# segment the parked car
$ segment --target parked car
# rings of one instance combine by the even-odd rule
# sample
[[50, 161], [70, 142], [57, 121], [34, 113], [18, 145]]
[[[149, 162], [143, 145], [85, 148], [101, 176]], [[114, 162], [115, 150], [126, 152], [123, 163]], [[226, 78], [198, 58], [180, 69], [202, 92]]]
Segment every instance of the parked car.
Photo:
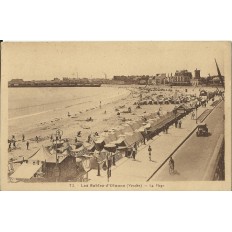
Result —
[[209, 135], [208, 128], [206, 123], [200, 123], [197, 128], [197, 132], [196, 133], [197, 137], [202, 136], [208, 136]]

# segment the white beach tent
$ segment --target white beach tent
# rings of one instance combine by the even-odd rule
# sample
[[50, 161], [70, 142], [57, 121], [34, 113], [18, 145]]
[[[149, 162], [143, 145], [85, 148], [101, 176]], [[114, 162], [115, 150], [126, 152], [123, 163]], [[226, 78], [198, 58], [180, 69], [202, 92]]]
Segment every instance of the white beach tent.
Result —
[[[48, 163], [56, 163], [56, 154], [55, 150], [53, 150], [50, 152], [49, 153], [48, 149], [43, 146], [33, 155], [33, 156], [29, 158], [29, 161], [41, 161], [45, 162], [46, 161]], [[64, 160], [66, 156], [62, 155], [62, 157], [59, 153], [58, 158], [58, 163], [60, 163]]]
[[34, 175], [34, 174], [38, 172], [42, 166], [42, 165], [40, 162], [39, 164], [37, 163], [33, 164], [29, 163], [23, 163], [22, 165], [18, 167], [16, 171], [10, 176], [10, 178], [20, 180], [27, 179], [27, 180], [31, 179]]

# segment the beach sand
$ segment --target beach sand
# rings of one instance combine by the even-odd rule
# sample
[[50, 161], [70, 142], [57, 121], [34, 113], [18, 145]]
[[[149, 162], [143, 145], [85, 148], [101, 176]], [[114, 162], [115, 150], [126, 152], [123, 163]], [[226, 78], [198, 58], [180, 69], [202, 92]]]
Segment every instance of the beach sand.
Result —
[[[118, 99], [112, 99], [112, 102], [105, 104], [92, 107], [84, 111], [82, 111], [80, 106], [73, 107], [70, 118], [65, 111], [61, 115], [54, 111], [49, 112], [49, 121], [48, 118], [48, 113], [40, 114], [27, 119], [17, 119], [17, 123], [9, 122], [9, 139], [13, 135], [15, 135], [16, 141], [16, 149], [12, 149], [9, 153], [8, 159], [21, 160], [26, 159], [32, 155], [43, 145], [51, 145], [50, 136], [55, 134], [57, 129], [63, 130], [63, 134], [62, 138], [68, 138], [74, 141], [78, 131], [81, 131], [82, 137], [77, 137], [79, 141], [87, 142], [88, 135], [93, 134], [96, 132], [101, 133], [112, 128], [114, 128], [125, 123], [123, 119], [127, 121], [133, 121], [141, 118], [142, 115], [149, 113], [153, 113], [161, 108], [165, 111], [171, 111], [176, 106], [172, 104], [164, 105], [142, 105], [140, 109], [137, 109], [134, 103], [138, 101], [140, 97], [140, 93], [145, 89], [138, 86], [130, 87], [126, 86], [123, 88], [127, 88], [128, 92], [126, 95], [122, 96]], [[123, 113], [123, 111], [127, 111], [130, 106], [132, 111], [131, 113]], [[26, 148], [26, 141], [29, 141], [30, 145], [28, 151]], [[22, 143], [22, 134], [25, 134], [25, 141]], [[94, 120], [87, 122], [86, 119], [91, 117]], [[39, 138], [39, 142], [34, 141], [37, 135]], [[159, 90], [155, 92], [159, 95]], [[119, 111], [115, 111], [116, 107]], [[120, 111], [120, 115], [116, 114]]]

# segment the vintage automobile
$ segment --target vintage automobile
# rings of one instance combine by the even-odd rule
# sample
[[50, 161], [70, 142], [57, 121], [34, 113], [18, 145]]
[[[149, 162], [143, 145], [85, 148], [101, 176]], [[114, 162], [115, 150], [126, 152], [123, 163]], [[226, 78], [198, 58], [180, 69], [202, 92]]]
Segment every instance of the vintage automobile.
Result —
[[196, 133], [197, 137], [202, 136], [208, 136], [209, 135], [208, 128], [206, 123], [200, 123], [197, 128], [197, 132]]

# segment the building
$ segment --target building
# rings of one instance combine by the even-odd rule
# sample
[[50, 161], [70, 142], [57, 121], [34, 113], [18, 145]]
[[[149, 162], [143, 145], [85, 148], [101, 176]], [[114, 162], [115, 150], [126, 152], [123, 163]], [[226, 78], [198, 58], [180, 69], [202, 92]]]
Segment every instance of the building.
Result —
[[196, 69], [195, 70], [194, 72], [195, 74], [194, 78], [196, 79], [200, 79], [201, 78], [200, 74], [200, 70]]
[[171, 81], [171, 85], [184, 86], [186, 86], [191, 85], [192, 77], [192, 73], [187, 70], [179, 70], [181, 71], [176, 71], [174, 76], [172, 77]]
[[7, 83], [10, 85], [16, 86], [23, 83], [24, 83], [23, 79], [13, 79]]
[[166, 74], [167, 73], [163, 73], [161, 74], [157, 74], [155, 77], [155, 84], [158, 85], [162, 85], [166, 83], [166, 77], [167, 79]]
[[194, 86], [198, 86], [200, 82], [201, 78], [200, 74], [200, 70], [196, 69], [194, 71], [194, 77], [191, 81], [192, 85]]

